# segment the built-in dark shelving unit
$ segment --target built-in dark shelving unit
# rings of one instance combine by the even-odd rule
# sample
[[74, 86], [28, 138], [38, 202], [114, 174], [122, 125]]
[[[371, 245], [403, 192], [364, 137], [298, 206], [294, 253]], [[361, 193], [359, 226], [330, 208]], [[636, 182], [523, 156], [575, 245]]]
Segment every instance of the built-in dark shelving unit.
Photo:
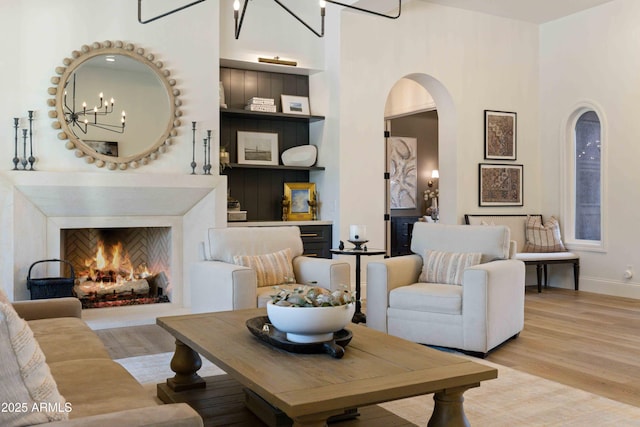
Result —
[[[308, 76], [265, 71], [220, 67], [220, 76], [228, 108], [220, 108], [220, 144], [227, 149], [230, 155], [231, 167], [221, 172], [227, 176], [231, 196], [239, 200], [242, 210], [246, 210], [248, 221], [276, 221], [282, 219], [282, 208], [280, 204], [285, 182], [309, 182], [310, 171], [323, 171], [324, 166], [300, 167], [277, 165], [250, 165], [237, 163], [237, 131], [278, 133], [279, 157], [285, 150], [297, 146], [309, 144], [309, 126], [321, 126], [324, 116], [309, 116], [281, 113], [281, 94], [309, 97], [309, 87]], [[244, 110], [245, 103], [252, 97], [274, 98], [278, 113], [258, 112]]]

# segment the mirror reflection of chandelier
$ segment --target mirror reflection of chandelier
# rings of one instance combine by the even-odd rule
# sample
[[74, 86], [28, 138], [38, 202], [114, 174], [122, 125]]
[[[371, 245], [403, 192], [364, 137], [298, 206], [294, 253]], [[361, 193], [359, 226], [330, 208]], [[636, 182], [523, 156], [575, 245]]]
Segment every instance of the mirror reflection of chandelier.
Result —
[[66, 122], [77, 137], [76, 129], [79, 129], [82, 133], [86, 134], [90, 126], [93, 127], [117, 133], [125, 133], [126, 117], [125, 111], [121, 111], [120, 122], [117, 124], [110, 124], [99, 121], [99, 118], [105, 118], [113, 113], [115, 101], [112, 97], [110, 101], [106, 101], [102, 92], [99, 95], [99, 103], [87, 111], [87, 103], [83, 101], [80, 109], [76, 109], [76, 76], [74, 72], [72, 82], [71, 106], [68, 102], [67, 89], [68, 81], [65, 85], [64, 98], [64, 114]]

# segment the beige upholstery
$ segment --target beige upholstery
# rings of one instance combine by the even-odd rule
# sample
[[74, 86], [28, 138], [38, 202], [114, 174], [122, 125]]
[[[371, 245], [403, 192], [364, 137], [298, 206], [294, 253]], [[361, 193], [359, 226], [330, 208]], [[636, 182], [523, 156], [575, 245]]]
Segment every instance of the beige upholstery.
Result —
[[[419, 222], [414, 225], [411, 248], [414, 254], [367, 263], [367, 326], [419, 343], [452, 348], [484, 354], [520, 332], [524, 325], [524, 265], [522, 261], [510, 259], [510, 230], [504, 226], [473, 226], [432, 224]], [[436, 283], [417, 283], [423, 264], [422, 255], [426, 250], [437, 250], [449, 252], [482, 252], [482, 263], [468, 268], [464, 272], [461, 286]]]
[[304, 284], [315, 281], [320, 286], [334, 290], [350, 283], [350, 264], [343, 261], [302, 256], [303, 246], [299, 226], [278, 226], [274, 227], [243, 227], [213, 228], [208, 230], [207, 239], [204, 243], [204, 260], [190, 265], [191, 307], [193, 313], [254, 308], [265, 305], [274, 291], [271, 286], [258, 288], [257, 283], [256, 272], [250, 268], [233, 264], [233, 257], [245, 255], [262, 255], [276, 252], [288, 248], [292, 250], [295, 283]]
[[[94, 332], [80, 319], [81, 307], [80, 301], [75, 298], [58, 298], [16, 302], [12, 303], [19, 315], [25, 314], [29, 317], [28, 325], [46, 358], [46, 362], [55, 380], [60, 393], [71, 406], [69, 420], [47, 423], [46, 426], [102, 426], [106, 427], [119, 426], [203, 426], [202, 418], [188, 404], [161, 404], [127, 371], [119, 364], [112, 360], [102, 342]], [[0, 414], [0, 425], [4, 424]]]
[[[548, 283], [547, 266], [550, 264], [570, 264], [573, 266], [574, 280], [574, 288], [577, 292], [579, 288], [579, 280], [580, 258], [578, 254], [570, 252], [547, 252], [541, 253], [523, 252], [526, 240], [525, 233], [525, 225], [528, 215], [521, 215], [517, 214], [509, 215], [474, 215], [468, 214], [464, 216], [466, 224], [475, 225], [503, 225], [509, 227], [511, 234], [511, 238], [516, 244], [516, 251], [515, 258], [523, 261], [527, 265], [532, 265], [536, 266], [538, 292], [541, 292], [542, 286], [542, 276], [544, 272], [544, 281], [545, 287]], [[542, 221], [542, 215], [530, 215], [540, 217]]]

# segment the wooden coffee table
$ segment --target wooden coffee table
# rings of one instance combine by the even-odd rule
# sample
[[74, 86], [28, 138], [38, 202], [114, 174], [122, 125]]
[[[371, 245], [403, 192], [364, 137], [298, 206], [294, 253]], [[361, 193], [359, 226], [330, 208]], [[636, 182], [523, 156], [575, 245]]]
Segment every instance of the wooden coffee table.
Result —
[[233, 311], [157, 318], [157, 323], [176, 337], [176, 351], [170, 365], [176, 376], [167, 380], [167, 386], [177, 392], [205, 387], [205, 381], [196, 374], [202, 363], [198, 353], [217, 365], [237, 381], [292, 419], [294, 426], [324, 427], [329, 417], [342, 414], [347, 410], [413, 396], [434, 393], [435, 407], [428, 426], [469, 426], [463, 410], [463, 394], [467, 389], [479, 386], [481, 381], [497, 378], [497, 370], [462, 357], [439, 351], [356, 324], [348, 325], [354, 337], [347, 347], [343, 358], [337, 359], [325, 354], [294, 354], [273, 347], [252, 335], [244, 323], [249, 319], [267, 314], [265, 308]]

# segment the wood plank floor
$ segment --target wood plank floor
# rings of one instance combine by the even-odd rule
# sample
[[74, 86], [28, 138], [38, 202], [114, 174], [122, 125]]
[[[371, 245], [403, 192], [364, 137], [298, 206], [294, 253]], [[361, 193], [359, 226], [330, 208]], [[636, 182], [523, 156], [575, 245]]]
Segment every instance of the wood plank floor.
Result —
[[[512, 340], [490, 353], [487, 360], [628, 404], [640, 406], [640, 300], [607, 296], [584, 292], [551, 288], [545, 289], [539, 295], [534, 287], [526, 289], [525, 316], [525, 328], [517, 339]], [[127, 328], [108, 329], [96, 331], [105, 343], [113, 359], [170, 351], [174, 350], [174, 339], [157, 325], [146, 325]]]

